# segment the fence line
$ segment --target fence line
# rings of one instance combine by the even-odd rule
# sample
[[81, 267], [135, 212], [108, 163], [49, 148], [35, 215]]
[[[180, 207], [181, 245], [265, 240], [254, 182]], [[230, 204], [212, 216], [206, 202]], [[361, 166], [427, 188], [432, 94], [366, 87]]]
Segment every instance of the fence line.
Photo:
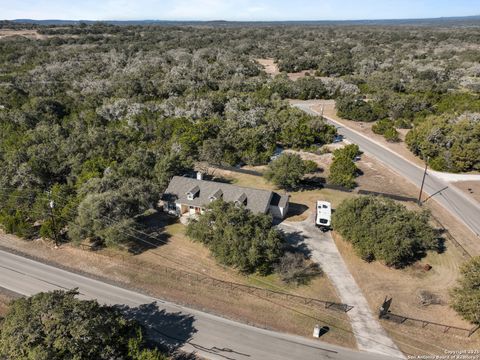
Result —
[[428, 326], [436, 330], [442, 331], [445, 333], [453, 331], [463, 334], [465, 336], [469, 337], [475, 333], [479, 328], [480, 326], [475, 326], [469, 329], [443, 324], [425, 320], [413, 318], [406, 316], [388, 312], [387, 313], [379, 315], [380, 319], [384, 319], [398, 324], [403, 324], [407, 325], [408, 323], [425, 328]]
[[451, 234], [436, 217], [432, 214], [431, 213], [431, 217], [441, 229], [446, 236], [448, 240], [452, 242], [462, 254], [465, 258], [469, 259], [473, 257], [472, 256]]
[[222, 287], [228, 290], [236, 290], [253, 295], [261, 295], [270, 298], [275, 298], [289, 301], [304, 305], [310, 305], [332, 310], [336, 311], [347, 312], [351, 310], [353, 306], [347, 304], [334, 302], [315, 298], [310, 298], [279, 291], [273, 290], [222, 280], [205, 275], [201, 275], [197, 273], [193, 273], [161, 265], [157, 265], [157, 267], [162, 268], [164, 273], [178, 279], [189, 279], [198, 282], [203, 283], [207, 282], [216, 287]]

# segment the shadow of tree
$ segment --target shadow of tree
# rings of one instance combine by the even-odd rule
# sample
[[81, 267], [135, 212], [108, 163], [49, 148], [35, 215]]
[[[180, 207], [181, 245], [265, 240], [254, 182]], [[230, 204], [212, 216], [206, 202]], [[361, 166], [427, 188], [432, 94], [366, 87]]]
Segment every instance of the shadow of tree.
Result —
[[155, 302], [148, 304], [144, 304], [134, 308], [124, 305], [117, 306], [127, 318], [134, 319], [144, 328], [146, 339], [156, 344], [170, 353], [174, 353], [185, 344], [190, 341], [191, 338], [197, 331], [194, 326], [195, 319], [192, 315], [188, 315], [181, 313], [168, 313], [163, 309], [159, 309], [157, 303]]
[[303, 254], [307, 258], [311, 258], [311, 251], [305, 242], [306, 236], [299, 231], [289, 232], [282, 231], [283, 235], [286, 240], [286, 247], [287, 245], [286, 251], [293, 252], [293, 253], [298, 252]]
[[165, 232], [165, 227], [178, 222], [178, 218], [175, 217], [159, 211], [150, 214], [141, 216], [136, 219], [139, 227], [138, 231], [133, 232], [134, 235], [132, 240], [129, 245], [129, 251], [134, 254], [137, 255], [149, 250], [155, 249], [163, 245], [167, 244], [171, 236], [171, 235]]

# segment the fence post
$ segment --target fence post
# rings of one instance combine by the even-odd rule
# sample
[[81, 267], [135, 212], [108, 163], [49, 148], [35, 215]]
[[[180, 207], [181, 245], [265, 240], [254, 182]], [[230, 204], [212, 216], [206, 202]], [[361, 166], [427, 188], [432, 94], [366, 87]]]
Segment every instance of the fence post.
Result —
[[480, 327], [480, 325], [478, 325], [474, 327], [469, 331], [468, 337], [469, 337], [475, 333]]

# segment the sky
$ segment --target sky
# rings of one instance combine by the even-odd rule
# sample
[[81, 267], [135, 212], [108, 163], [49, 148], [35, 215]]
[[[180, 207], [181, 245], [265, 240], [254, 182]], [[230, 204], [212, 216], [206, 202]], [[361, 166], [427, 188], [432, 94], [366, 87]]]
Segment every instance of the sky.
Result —
[[422, 18], [457, 16], [480, 15], [480, 0], [129, 0], [0, 0], [0, 19], [26, 19], [103, 20], [226, 20], [232, 21], [311, 20], [344, 20]]

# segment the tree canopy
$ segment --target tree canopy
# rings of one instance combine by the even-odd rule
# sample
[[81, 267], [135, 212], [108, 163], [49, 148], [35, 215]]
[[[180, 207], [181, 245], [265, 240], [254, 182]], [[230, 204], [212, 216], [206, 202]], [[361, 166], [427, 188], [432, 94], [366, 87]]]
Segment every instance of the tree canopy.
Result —
[[407, 134], [406, 141], [410, 149], [417, 155], [428, 160], [429, 164], [434, 170], [456, 172], [462, 172], [476, 170], [480, 170], [480, 114], [464, 114], [457, 117], [444, 116], [442, 117], [431, 117], [422, 122], [417, 125]]
[[356, 187], [355, 178], [357, 176], [358, 170], [354, 162], [355, 157], [360, 154], [358, 145], [350, 144], [342, 148], [336, 149], [333, 153], [334, 157], [331, 165], [330, 166], [330, 172], [328, 177], [328, 181], [330, 184], [337, 185], [350, 189]]
[[367, 261], [383, 261], [387, 266], [398, 267], [406, 266], [425, 256], [427, 250], [437, 250], [439, 245], [438, 239], [435, 231], [429, 224], [429, 215], [427, 211], [419, 212], [407, 210], [404, 206], [396, 203], [392, 200], [379, 197], [369, 196], [344, 200], [333, 214], [332, 219], [333, 228], [341, 234], [344, 239], [352, 243], [355, 250], [361, 258]]
[[298, 154], [282, 153], [279, 157], [271, 162], [268, 166], [268, 168], [264, 175], [267, 180], [282, 188], [289, 189], [294, 189], [299, 185], [305, 174], [313, 172], [318, 168], [315, 162], [306, 160], [302, 160]]
[[42, 293], [26, 298], [21, 298], [12, 302], [9, 307], [8, 313], [0, 324], [0, 358], [15, 360], [33, 359], [38, 360], [128, 359], [133, 360], [164, 360], [168, 358], [155, 349], [149, 349], [143, 338], [141, 327], [135, 321], [126, 319], [118, 309], [109, 306], [101, 305], [92, 300], [80, 300], [76, 298], [78, 291], [55, 291], [47, 293]]
[[220, 263], [234, 267], [244, 273], [252, 273], [257, 272], [264, 275], [270, 273], [284, 252], [284, 241], [280, 232], [272, 226], [272, 216], [261, 214], [255, 214], [242, 206], [237, 206], [233, 203], [224, 202], [220, 199], [211, 203], [203, 214], [199, 216], [198, 220], [191, 220], [187, 227], [187, 235], [194, 240], [202, 243], [209, 248], [214, 256]]
[[451, 293], [452, 307], [463, 317], [467, 320], [475, 324], [480, 324], [480, 257], [475, 257], [461, 266], [461, 276], [459, 280], [458, 286], [453, 289]]

